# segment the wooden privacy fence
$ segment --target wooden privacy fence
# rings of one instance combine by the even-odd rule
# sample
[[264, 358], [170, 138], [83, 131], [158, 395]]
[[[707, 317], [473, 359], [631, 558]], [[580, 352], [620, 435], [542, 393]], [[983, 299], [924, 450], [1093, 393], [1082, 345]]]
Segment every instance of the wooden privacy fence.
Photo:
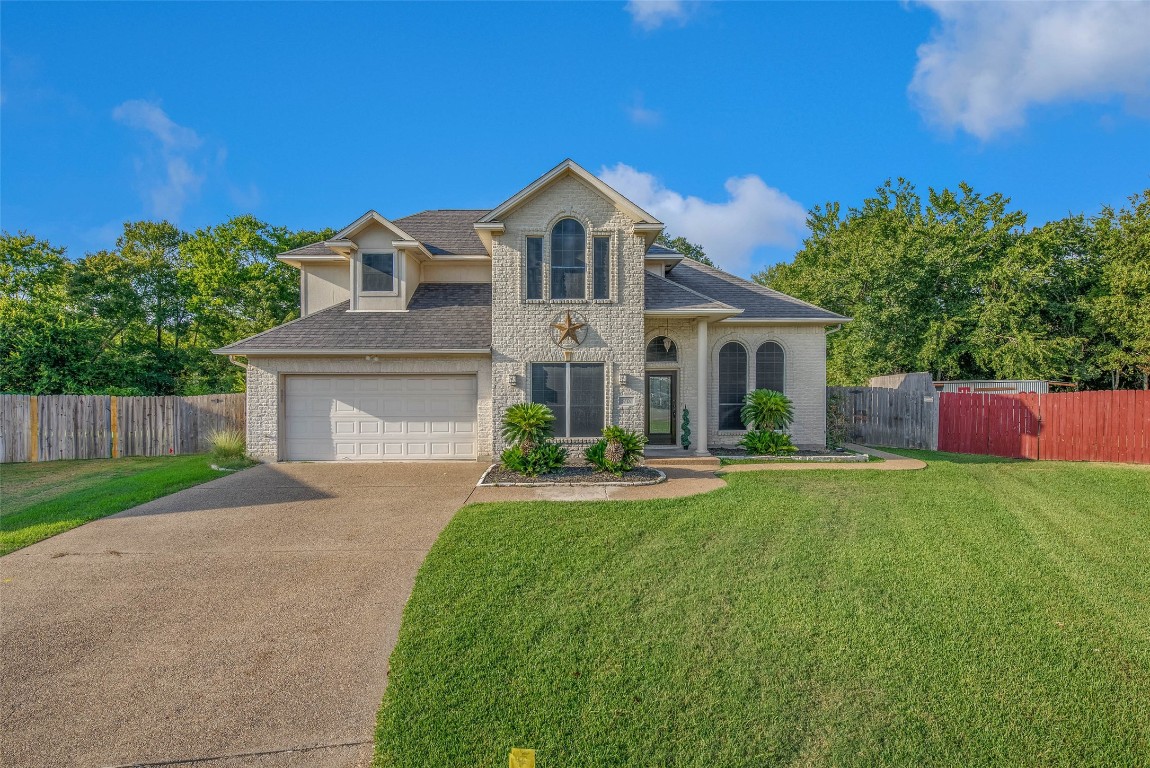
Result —
[[850, 426], [850, 441], [869, 445], [936, 450], [938, 445], [938, 396], [932, 393], [875, 387], [827, 387], [828, 397], [838, 395], [841, 399], [842, 416]]
[[1009, 395], [942, 393], [940, 405], [938, 450], [1044, 460], [1099, 461], [1130, 463], [1150, 463], [1150, 390], [1126, 390], [1042, 394], [1028, 393]]
[[243, 430], [245, 425], [245, 395], [241, 393], [184, 397], [166, 396], [144, 397], [123, 397], [92, 395], [0, 395], [0, 463], [142, 456], [174, 455], [203, 452], [209, 449], [208, 438], [213, 431], [226, 428]]

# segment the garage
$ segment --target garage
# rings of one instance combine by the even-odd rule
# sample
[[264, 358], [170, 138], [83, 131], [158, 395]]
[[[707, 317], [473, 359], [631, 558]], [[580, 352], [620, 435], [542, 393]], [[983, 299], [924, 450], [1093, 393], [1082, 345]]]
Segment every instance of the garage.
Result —
[[325, 461], [331, 460], [366, 461], [393, 460], [473, 460], [477, 458], [477, 378], [473, 375], [289, 375], [285, 377], [284, 457], [288, 460]]

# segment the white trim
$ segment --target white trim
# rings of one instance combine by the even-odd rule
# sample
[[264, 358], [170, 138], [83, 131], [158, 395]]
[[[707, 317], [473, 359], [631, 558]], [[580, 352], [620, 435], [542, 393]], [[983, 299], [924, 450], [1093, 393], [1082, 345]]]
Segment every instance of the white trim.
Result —
[[626, 211], [636, 222], [637, 226], [645, 225], [649, 228], [642, 231], [662, 231], [663, 225], [656, 218], [631, 201], [570, 159], [568, 158], [486, 214], [474, 225], [477, 230], [483, 225], [498, 223], [502, 217], [516, 208], [552, 182], [567, 174], [571, 174], [585, 182]]
[[332, 243], [340, 241], [347, 241], [350, 237], [363, 229], [369, 224], [374, 222], [387, 228], [399, 235], [399, 240], [412, 241], [417, 240], [392, 222], [373, 210], [369, 210], [334, 236], [331, 240], [324, 242], [330, 248]]
[[[658, 310], [644, 311], [644, 317], [689, 317], [712, 316], [727, 318], [740, 314], [744, 310], [732, 310], [720, 309], [690, 309]], [[719, 319], [712, 322], [725, 322], [725, 319]]]
[[274, 257], [278, 260], [297, 267], [301, 264], [308, 263], [322, 263], [324, 262], [339, 263], [344, 261], [349, 257], [338, 254], [326, 255], [294, 255], [287, 254]]
[[765, 318], [743, 317], [734, 317], [719, 321], [728, 324], [769, 325], [787, 324], [789, 325], [802, 324], [821, 325], [825, 326], [836, 325], [851, 321], [853, 318], [829, 319], [803, 318]]

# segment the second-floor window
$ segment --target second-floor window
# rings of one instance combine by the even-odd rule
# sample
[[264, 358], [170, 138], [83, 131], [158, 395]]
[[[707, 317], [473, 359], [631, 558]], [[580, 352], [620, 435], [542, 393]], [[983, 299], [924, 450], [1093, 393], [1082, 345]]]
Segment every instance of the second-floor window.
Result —
[[593, 255], [593, 299], [600, 300], [609, 298], [610, 271], [610, 238], [597, 236], [592, 239], [594, 244]]
[[527, 280], [526, 291], [526, 299], [531, 300], [538, 300], [543, 298], [543, 237], [527, 237], [526, 242], [526, 276]]
[[395, 269], [395, 253], [362, 253], [360, 289], [362, 293], [392, 293], [396, 292]]
[[586, 291], [586, 236], [584, 228], [577, 220], [567, 218], [557, 222], [551, 231], [551, 278], [550, 295], [552, 299], [584, 299]]

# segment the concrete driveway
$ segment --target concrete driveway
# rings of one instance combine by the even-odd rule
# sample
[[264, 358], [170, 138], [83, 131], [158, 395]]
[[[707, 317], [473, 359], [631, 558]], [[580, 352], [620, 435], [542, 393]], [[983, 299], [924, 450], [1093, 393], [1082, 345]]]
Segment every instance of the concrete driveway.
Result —
[[0, 763], [9, 767], [163, 765], [229, 766], [369, 766], [374, 720], [386, 683], [387, 664], [416, 572], [439, 532], [468, 497], [485, 466], [470, 463], [290, 464], [257, 467], [86, 525], [0, 559]]

